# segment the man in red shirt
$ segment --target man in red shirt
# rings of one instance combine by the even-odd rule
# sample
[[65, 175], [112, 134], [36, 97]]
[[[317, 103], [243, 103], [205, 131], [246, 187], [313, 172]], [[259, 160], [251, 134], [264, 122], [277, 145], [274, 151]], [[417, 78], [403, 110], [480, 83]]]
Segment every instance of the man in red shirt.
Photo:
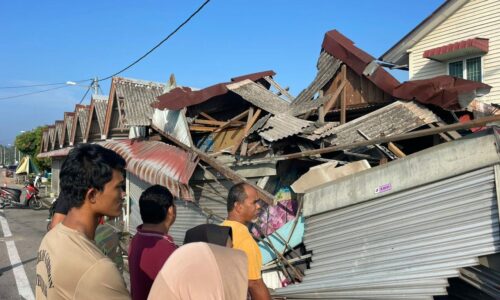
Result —
[[140, 197], [139, 202], [140, 212], [143, 224], [137, 227], [137, 232], [130, 243], [129, 250], [129, 266], [132, 300], [146, 300], [154, 280], [165, 262], [177, 247], [174, 243], [173, 239], [168, 233], [169, 229], [175, 221], [176, 215], [176, 209], [173, 200], [173, 196], [167, 188], [159, 185], [154, 185], [145, 190]]

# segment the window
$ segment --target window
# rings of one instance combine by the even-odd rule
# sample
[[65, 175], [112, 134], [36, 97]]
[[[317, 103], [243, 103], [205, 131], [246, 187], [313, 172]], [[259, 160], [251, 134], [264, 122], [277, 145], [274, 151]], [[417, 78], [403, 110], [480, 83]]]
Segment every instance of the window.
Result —
[[458, 61], [450, 62], [448, 65], [448, 75], [460, 78], [465, 78], [469, 80], [481, 82], [482, 80], [482, 72], [481, 57], [475, 57], [473, 58], [465, 59]]

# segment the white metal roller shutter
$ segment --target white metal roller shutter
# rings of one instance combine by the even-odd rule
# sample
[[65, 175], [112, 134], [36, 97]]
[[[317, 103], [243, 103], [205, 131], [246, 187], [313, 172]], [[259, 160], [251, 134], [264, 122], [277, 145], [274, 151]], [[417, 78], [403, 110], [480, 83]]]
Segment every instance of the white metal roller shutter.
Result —
[[[207, 216], [193, 203], [181, 200], [175, 200], [175, 204], [177, 208], [177, 215], [176, 220], [168, 232], [173, 238], [177, 245], [181, 245], [184, 239], [185, 233], [187, 230], [197, 225], [207, 223]], [[128, 195], [130, 198], [130, 209], [129, 229], [132, 234], [136, 234], [136, 227], [143, 223], [140, 215], [140, 211], [138, 202], [141, 195], [144, 190], [152, 185], [142, 180], [136, 176], [128, 172], [129, 188]], [[208, 222], [213, 223], [219, 221], [211, 217]]]
[[494, 168], [488, 167], [438, 182], [307, 218], [306, 223], [305, 243], [307, 248], [313, 252], [311, 269], [307, 270], [303, 283], [278, 290], [276, 294], [296, 299], [320, 298], [325, 299], [432, 299], [432, 295], [446, 295], [447, 278], [458, 276], [460, 267], [470, 266], [478, 264], [477, 256], [500, 252], [499, 223]]
[[129, 226], [129, 230], [132, 234], [136, 234], [136, 227], [143, 223], [140, 215], [139, 204], [139, 199], [141, 195], [144, 190], [152, 185], [144, 181], [143, 181], [133, 174], [127, 171], [127, 179], [129, 183], [128, 197], [130, 197], [130, 209]]

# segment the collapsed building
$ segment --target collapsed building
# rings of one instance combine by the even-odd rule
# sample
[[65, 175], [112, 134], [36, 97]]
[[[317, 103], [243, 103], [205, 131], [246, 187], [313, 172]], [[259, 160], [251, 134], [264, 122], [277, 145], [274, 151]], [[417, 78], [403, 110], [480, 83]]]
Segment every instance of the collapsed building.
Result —
[[258, 221], [250, 228], [263, 253], [263, 277], [276, 296], [291, 299], [401, 299], [427, 299], [465, 289], [473, 295], [498, 295], [498, 288], [488, 279], [497, 278], [499, 244], [498, 225], [498, 132], [496, 128], [482, 129], [500, 120], [495, 109], [484, 109], [484, 116], [475, 120], [467, 108], [480, 102], [478, 97], [489, 92], [490, 87], [486, 84], [444, 76], [435, 79], [400, 83], [371, 56], [335, 29], [325, 34], [317, 65], [317, 74], [310, 84], [295, 97], [275, 79], [276, 73], [271, 70], [235, 77], [202, 89], [178, 86], [173, 75], [166, 84], [116, 77], [112, 81], [109, 96], [94, 95], [89, 106], [77, 105], [74, 112], [64, 114], [64, 118], [43, 131], [41, 157], [51, 157], [53, 166], [53, 192], [58, 193], [58, 171], [64, 158], [74, 145], [84, 142], [97, 143], [122, 155], [127, 161], [127, 196], [122, 230], [134, 235], [136, 226], [141, 223], [137, 200], [143, 190], [156, 183], [169, 188], [177, 200], [177, 219], [170, 231], [176, 242], [181, 242], [187, 229], [202, 223], [220, 223], [227, 215], [225, 201], [228, 189], [235, 183], [245, 182], [255, 187], [265, 205]]

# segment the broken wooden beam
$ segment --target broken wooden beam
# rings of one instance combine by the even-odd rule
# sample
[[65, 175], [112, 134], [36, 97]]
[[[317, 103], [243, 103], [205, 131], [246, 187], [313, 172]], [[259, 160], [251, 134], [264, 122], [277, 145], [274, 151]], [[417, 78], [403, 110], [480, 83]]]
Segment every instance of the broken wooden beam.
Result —
[[500, 115], [496, 115], [494, 116], [490, 116], [477, 119], [463, 123], [456, 123], [439, 127], [426, 129], [402, 134], [377, 138], [367, 141], [363, 141], [345, 145], [340, 145], [332, 146], [321, 149], [317, 149], [296, 153], [266, 158], [252, 160], [247, 162], [253, 164], [283, 160], [294, 159], [344, 150], [353, 149], [359, 147], [371, 146], [375, 144], [379, 144], [411, 139], [428, 136], [435, 135], [440, 133], [458, 130], [461, 130], [484, 126], [490, 123], [500, 122]]
[[285, 96], [292, 102], [295, 98], [290, 94], [289, 93], [286, 88], [282, 88], [273, 78], [269, 76], [265, 76], [264, 79], [280, 92], [281, 94]]
[[389, 142], [388, 145], [388, 149], [398, 157], [401, 158], [406, 157], [406, 154], [393, 143], [391, 142]]
[[228, 127], [231, 123], [235, 121], [239, 121], [243, 118], [248, 115], [249, 111], [250, 110], [247, 110], [243, 112], [231, 119], [226, 122], [215, 131], [215, 132], [219, 132], [224, 129]]
[[207, 119], [208, 120], [216, 121], [217, 120], [206, 113], [202, 112], [200, 112], [200, 115]]
[[255, 112], [254, 114], [253, 112], [253, 108], [251, 115], [249, 112], [249, 119], [246, 125], [244, 130], [241, 135], [236, 142], [233, 148], [232, 152], [233, 156], [236, 153], [242, 142], [248, 135], [248, 133], [250, 129], [255, 123], [260, 115], [262, 111], [259, 107]]
[[181, 142], [171, 135], [163, 131], [154, 125], [151, 125], [152, 130], [153, 129], [165, 138], [173, 143], [178, 147], [186, 151], [197, 154], [200, 159], [204, 162], [209, 165], [213, 168], [223, 176], [228, 179], [234, 183], [244, 183], [249, 185], [256, 189], [260, 199], [270, 205], [274, 205], [274, 197], [268, 192], [249, 181], [244, 177], [238, 174], [233, 170], [217, 161], [217, 160], [211, 157], [207, 154], [194, 146], [190, 147]]

